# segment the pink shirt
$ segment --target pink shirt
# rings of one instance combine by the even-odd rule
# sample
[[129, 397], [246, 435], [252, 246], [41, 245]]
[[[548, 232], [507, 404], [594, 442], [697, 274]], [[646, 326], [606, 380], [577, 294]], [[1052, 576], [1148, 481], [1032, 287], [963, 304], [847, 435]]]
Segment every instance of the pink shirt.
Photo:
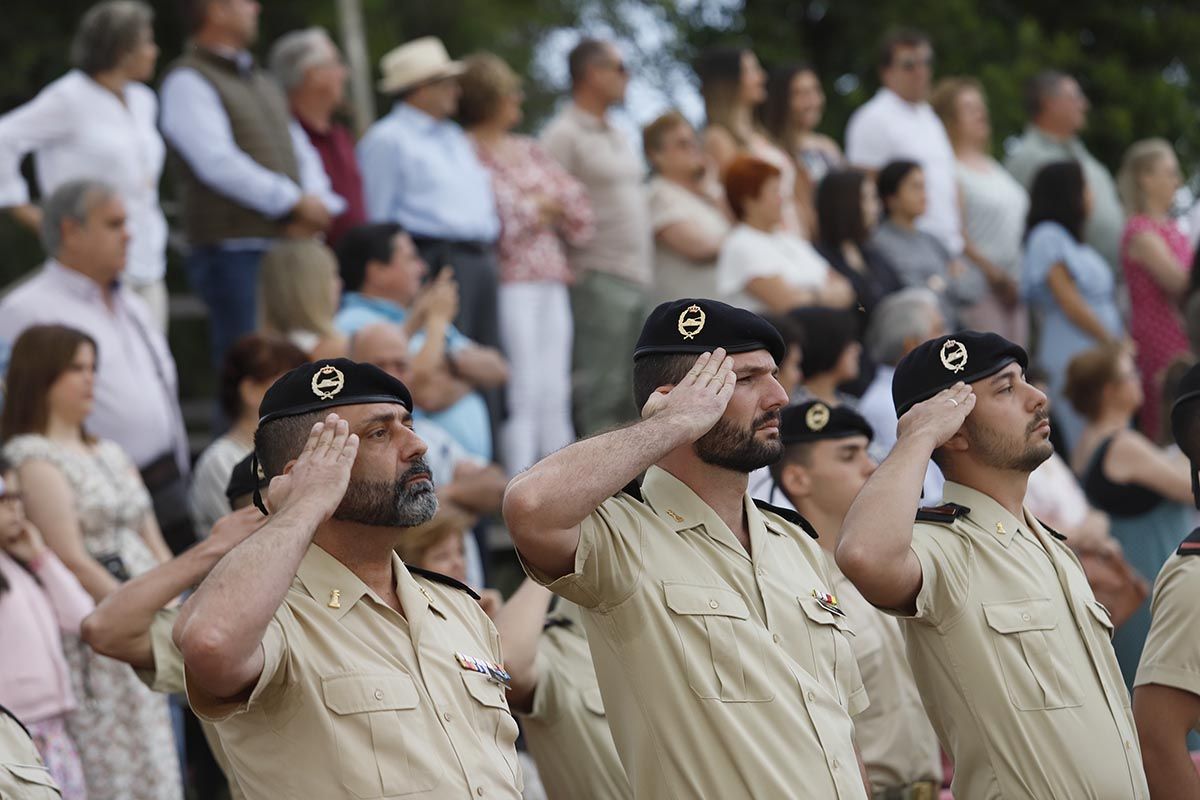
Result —
[[61, 633], [78, 636], [82, 619], [94, 609], [93, 601], [74, 576], [53, 553], [46, 551], [37, 562], [36, 578], [5, 552], [0, 551], [0, 571], [10, 587], [0, 596], [0, 704], [9, 708], [19, 718], [27, 722], [36, 722], [72, 711], [76, 704], [63, 651]]

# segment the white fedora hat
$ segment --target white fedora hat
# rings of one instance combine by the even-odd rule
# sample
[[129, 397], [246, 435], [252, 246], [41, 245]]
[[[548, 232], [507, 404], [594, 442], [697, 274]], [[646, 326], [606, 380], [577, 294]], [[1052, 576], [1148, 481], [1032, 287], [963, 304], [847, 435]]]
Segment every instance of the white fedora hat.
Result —
[[386, 93], [396, 93], [429, 81], [459, 75], [466, 69], [461, 62], [451, 60], [441, 40], [436, 37], [430, 36], [413, 40], [395, 48], [383, 56], [380, 62], [382, 77], [378, 84], [379, 90]]

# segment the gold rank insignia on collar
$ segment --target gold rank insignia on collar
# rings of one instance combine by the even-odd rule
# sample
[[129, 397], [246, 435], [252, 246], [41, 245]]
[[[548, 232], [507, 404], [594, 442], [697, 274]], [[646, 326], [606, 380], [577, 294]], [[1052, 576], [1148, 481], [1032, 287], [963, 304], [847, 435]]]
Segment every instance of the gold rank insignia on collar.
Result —
[[816, 589], [812, 589], [811, 594], [822, 608], [838, 616], [845, 616], [845, 612], [841, 609], [835, 596], [827, 592], [820, 592]]
[[667, 509], [666, 513], [673, 521], [677, 523], [681, 523], [684, 521], [684, 517], [683, 517], [677, 513], [672, 509]]
[[997, 522], [995, 528], [996, 526], [996, 533], [1000, 535], [1006, 534], [1007, 532], [1002, 522]]
[[459, 652], [454, 654], [456, 660], [464, 670], [476, 672], [484, 675], [494, 682], [507, 687], [511, 685], [511, 675], [500, 665]]
[[311, 386], [313, 393], [319, 398], [325, 400], [333, 399], [343, 390], [345, 383], [345, 378], [343, 373], [335, 367], [327, 364], [316, 372], [312, 377]]
[[689, 306], [680, 314], [677, 324], [678, 331], [684, 339], [692, 339], [702, 331], [706, 322], [706, 314], [700, 306], [694, 304]]
[[334, 589], [330, 591], [330, 598], [328, 602], [328, 607], [332, 609], [340, 609], [341, 607], [340, 599], [341, 591], [338, 589]]
[[965, 368], [968, 360], [968, 354], [965, 345], [955, 339], [948, 339], [943, 344], [940, 351], [940, 359], [943, 366], [948, 370], [954, 373], [962, 372]]

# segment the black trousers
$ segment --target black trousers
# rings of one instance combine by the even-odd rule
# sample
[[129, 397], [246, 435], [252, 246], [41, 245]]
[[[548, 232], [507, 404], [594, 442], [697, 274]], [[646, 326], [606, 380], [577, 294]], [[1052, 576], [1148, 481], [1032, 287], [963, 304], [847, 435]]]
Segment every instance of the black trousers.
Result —
[[490, 243], [454, 241], [412, 236], [418, 252], [430, 269], [430, 279], [434, 278], [444, 266], [452, 267], [459, 289], [459, 313], [453, 324], [465, 335], [479, 344], [500, 349], [498, 315], [498, 263], [494, 245]]

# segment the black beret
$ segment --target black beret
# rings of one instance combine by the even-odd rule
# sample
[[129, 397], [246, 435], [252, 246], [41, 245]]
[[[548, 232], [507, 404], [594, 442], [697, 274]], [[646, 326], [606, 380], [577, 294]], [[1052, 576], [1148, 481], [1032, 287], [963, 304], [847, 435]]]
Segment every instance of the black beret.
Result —
[[1024, 369], [1028, 364], [1028, 356], [1022, 347], [994, 333], [983, 333], [972, 331], [961, 331], [954, 334], [940, 337], [924, 342], [903, 358], [897, 366], [892, 380], [892, 395], [898, 417], [915, 405], [960, 382], [970, 384], [993, 375], [1011, 363], [1016, 362]]
[[847, 405], [831, 406], [819, 400], [810, 400], [799, 404], [786, 407], [782, 412], [781, 439], [785, 445], [846, 438], [861, 435], [872, 440], [874, 432], [867, 420]]
[[[1182, 448], [1185, 443], [1180, 441], [1185, 432], [1184, 427], [1189, 417], [1200, 414], [1200, 364], [1191, 366], [1180, 380], [1177, 395], [1172, 407], [1171, 420], [1173, 437]], [[1186, 454], [1190, 457], [1195, 454]]]
[[394, 403], [402, 405], [411, 412], [413, 407], [411, 394], [403, 383], [372, 364], [355, 362], [343, 357], [304, 364], [287, 372], [268, 389], [259, 407], [259, 425], [276, 419], [349, 405], [380, 403]]
[[782, 362], [786, 353], [786, 346], [780, 334], [773, 325], [755, 313], [714, 300], [687, 298], [661, 303], [650, 314], [646, 320], [634, 352], [634, 359], [653, 354], [698, 354], [712, 351], [721, 346], [729, 354], [765, 349], [771, 353], [777, 365]]
[[267, 483], [258, 464], [252, 452], [236, 464], [233, 468], [224, 494], [231, 504], [239, 498], [252, 494], [257, 490], [266, 488]]

